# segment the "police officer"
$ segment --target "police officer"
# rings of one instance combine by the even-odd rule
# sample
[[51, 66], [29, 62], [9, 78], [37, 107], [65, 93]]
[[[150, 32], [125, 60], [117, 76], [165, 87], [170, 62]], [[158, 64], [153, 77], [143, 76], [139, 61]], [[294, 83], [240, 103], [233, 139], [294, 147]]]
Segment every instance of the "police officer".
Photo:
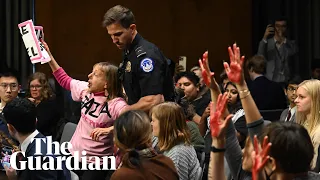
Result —
[[148, 111], [151, 107], [164, 101], [164, 100], [169, 101], [174, 99], [174, 93], [173, 80], [167, 63], [167, 59], [157, 47], [143, 38], [136, 30], [135, 19], [133, 13], [128, 8], [118, 5], [113, 7], [107, 11], [104, 17], [103, 26], [106, 28], [114, 43], [119, 49], [123, 50], [123, 61], [120, 66], [119, 71], [119, 76], [123, 82], [124, 89], [128, 98], [128, 103], [132, 109], [138, 109]]

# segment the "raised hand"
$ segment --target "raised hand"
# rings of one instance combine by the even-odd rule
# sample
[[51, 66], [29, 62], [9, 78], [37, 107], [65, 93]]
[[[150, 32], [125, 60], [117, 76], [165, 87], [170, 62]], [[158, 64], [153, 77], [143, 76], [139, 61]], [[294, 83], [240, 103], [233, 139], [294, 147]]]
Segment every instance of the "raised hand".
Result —
[[230, 81], [231, 81], [238, 84], [242, 82], [244, 78], [243, 79], [243, 74], [242, 70], [244, 59], [246, 57], [242, 56], [240, 58], [240, 49], [235, 43], [232, 48], [228, 46], [228, 50], [230, 59], [230, 67], [229, 64], [226, 62], [224, 62], [224, 67], [226, 71], [226, 73]]
[[214, 73], [210, 71], [209, 67], [208, 58], [208, 51], [206, 51], [203, 55], [202, 59], [199, 59], [199, 64], [202, 71], [202, 76], [203, 80], [207, 87], [211, 87], [214, 85], [211, 83], [215, 83], [213, 77]]
[[269, 158], [269, 156], [268, 156], [271, 145], [271, 143], [268, 143], [268, 138], [266, 135], [264, 138], [263, 144], [261, 148], [260, 145], [258, 141], [257, 136], [254, 136], [254, 150], [252, 153], [253, 166], [252, 169], [252, 180], [257, 180], [258, 175], [266, 163]]
[[274, 28], [272, 24], [269, 24], [266, 28], [265, 33], [263, 39], [266, 40], [267, 40], [268, 36], [272, 34], [274, 34]]
[[232, 115], [228, 115], [224, 121], [223, 117], [222, 117], [226, 108], [227, 97], [227, 93], [222, 94], [224, 95], [220, 94], [218, 97], [216, 106], [215, 108], [213, 102], [211, 102], [210, 115], [210, 128], [212, 137], [220, 137], [222, 130], [223, 132], [228, 122], [232, 117]]
[[40, 39], [41, 43], [42, 43], [45, 50], [47, 51], [50, 56], [52, 56], [51, 52], [50, 51], [49, 47], [46, 42], [42, 39]]

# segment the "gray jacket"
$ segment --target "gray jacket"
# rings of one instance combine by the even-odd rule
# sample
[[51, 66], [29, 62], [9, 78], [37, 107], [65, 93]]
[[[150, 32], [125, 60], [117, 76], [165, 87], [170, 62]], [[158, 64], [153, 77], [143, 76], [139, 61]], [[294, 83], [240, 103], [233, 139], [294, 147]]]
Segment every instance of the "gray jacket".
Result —
[[[282, 122], [286, 121], [287, 116], [289, 108], [286, 109], [282, 112], [280, 117], [280, 121], [284, 121]], [[288, 121], [291, 122], [296, 122], [295, 115], [295, 114], [290, 115], [292, 116], [290, 120]]]
[[293, 63], [292, 61], [295, 57], [298, 51], [298, 49], [297, 45], [295, 41], [286, 39], [286, 42], [278, 49], [276, 46], [276, 42], [274, 38], [269, 38], [266, 43], [263, 39], [260, 41], [257, 55], [263, 55], [265, 58], [267, 62], [266, 63], [266, 72], [265, 76], [270, 80], [277, 82], [287, 82], [291, 75], [289, 63]]

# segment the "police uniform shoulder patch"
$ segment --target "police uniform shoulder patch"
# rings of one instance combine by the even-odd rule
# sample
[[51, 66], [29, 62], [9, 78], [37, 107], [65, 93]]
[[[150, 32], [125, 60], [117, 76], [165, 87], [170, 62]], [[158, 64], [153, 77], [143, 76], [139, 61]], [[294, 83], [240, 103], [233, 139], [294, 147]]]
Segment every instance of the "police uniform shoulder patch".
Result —
[[135, 49], [135, 50], [137, 58], [141, 57], [142, 55], [146, 55], [146, 51], [144, 50], [142, 46], [140, 46]]
[[149, 72], [153, 71], [154, 67], [154, 65], [152, 59], [148, 58], [146, 58], [142, 60], [140, 64], [141, 69], [145, 72]]

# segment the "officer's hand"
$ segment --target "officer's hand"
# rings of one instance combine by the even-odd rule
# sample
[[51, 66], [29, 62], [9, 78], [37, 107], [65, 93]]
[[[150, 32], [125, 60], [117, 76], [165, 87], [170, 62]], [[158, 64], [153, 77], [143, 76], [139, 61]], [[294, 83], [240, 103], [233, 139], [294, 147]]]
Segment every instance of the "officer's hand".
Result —
[[272, 34], [274, 34], [274, 26], [273, 28], [272, 24], [269, 24], [266, 29], [263, 39], [266, 40], [267, 40], [268, 36]]

